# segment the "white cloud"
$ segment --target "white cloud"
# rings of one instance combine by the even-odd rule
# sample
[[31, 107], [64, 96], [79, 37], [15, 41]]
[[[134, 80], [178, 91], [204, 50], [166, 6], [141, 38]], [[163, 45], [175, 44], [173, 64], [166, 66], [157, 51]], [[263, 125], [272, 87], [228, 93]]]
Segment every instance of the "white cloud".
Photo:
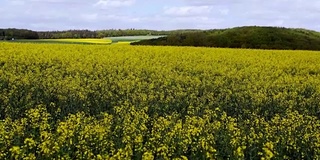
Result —
[[98, 6], [103, 8], [110, 7], [114, 7], [129, 6], [133, 5], [135, 2], [135, 0], [100, 0], [94, 4], [94, 6]]
[[82, 14], [81, 17], [83, 19], [86, 21], [93, 21], [98, 20], [98, 14], [96, 13], [92, 13], [94, 14]]
[[220, 5], [226, 5], [242, 3], [251, 2], [256, 0], [241, 0], [243, 1], [237, 0], [179, 0], [187, 4], [194, 5], [202, 6], [205, 5], [215, 6]]
[[13, 0], [10, 2], [12, 6], [13, 4], [14, 6], [17, 5], [24, 5], [26, 3], [24, 1], [18, 0]]
[[183, 16], [187, 17], [191, 16], [191, 17], [195, 16], [204, 15], [210, 13], [212, 7], [208, 6], [183, 6], [181, 7], [173, 7], [165, 8], [164, 13], [165, 15], [176, 16]]
[[224, 15], [228, 15], [230, 11], [229, 9], [219, 9], [220, 14]]

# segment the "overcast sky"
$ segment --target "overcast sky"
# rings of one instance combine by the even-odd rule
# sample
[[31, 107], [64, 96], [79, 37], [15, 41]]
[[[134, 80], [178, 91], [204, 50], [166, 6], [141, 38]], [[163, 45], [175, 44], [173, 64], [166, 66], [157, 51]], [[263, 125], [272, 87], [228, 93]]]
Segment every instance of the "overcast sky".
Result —
[[279, 26], [295, 28], [305, 28], [320, 31], [320, 0], [220, 0], [0, 0], [0, 28], [23, 28], [41, 31], [48, 30], [87, 29], [93, 30], [106, 29], [129, 29], [127, 28], [166, 30], [175, 29], [203, 29], [226, 28], [241, 26], [255, 25], [262, 26]]

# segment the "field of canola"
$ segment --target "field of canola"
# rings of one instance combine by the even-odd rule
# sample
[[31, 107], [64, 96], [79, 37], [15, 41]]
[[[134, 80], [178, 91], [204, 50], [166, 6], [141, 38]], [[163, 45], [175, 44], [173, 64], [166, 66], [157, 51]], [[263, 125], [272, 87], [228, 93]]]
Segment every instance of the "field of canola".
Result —
[[21, 39], [20, 41], [20, 39], [12, 41], [10, 42], [27, 43], [43, 43], [60, 44], [104, 44], [109, 45], [107, 44], [112, 44], [112, 40], [108, 39], [87, 39], [84, 38], [80, 39]]
[[101, 45], [0, 43], [0, 159], [155, 159], [320, 159], [320, 52], [298, 51], [274, 51], [182, 47], [110, 46]]

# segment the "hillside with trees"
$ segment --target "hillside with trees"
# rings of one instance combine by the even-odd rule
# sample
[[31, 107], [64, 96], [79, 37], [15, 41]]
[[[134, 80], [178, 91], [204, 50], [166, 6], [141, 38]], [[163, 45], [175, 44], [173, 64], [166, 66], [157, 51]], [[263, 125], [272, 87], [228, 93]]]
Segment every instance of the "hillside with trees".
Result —
[[19, 39], [39, 39], [39, 36], [37, 32], [25, 29], [20, 29], [11, 28], [7, 29], [0, 29], [0, 40], [4, 40]]
[[134, 45], [159, 45], [182, 46], [197, 46], [210, 47], [233, 48], [241, 48], [264, 49], [279, 49], [302, 50], [320, 50], [320, 34], [319, 32], [303, 29], [295, 29], [275, 27], [267, 27], [249, 26], [247, 27], [239, 27], [228, 29], [223, 29], [209, 30], [196, 32], [184, 33], [172, 34], [166, 37], [162, 37], [158, 39], [146, 40], [140, 41], [131, 44]]

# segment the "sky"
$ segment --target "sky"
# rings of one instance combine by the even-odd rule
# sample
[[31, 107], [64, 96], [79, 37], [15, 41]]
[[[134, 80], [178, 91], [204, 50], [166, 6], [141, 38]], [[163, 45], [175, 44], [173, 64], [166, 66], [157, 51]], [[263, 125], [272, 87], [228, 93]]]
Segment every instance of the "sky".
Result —
[[207, 29], [230, 28], [240, 26], [276, 26], [294, 28], [303, 28], [320, 31], [320, 0], [220, 0], [0, 0], [0, 28], [21, 28], [39, 31], [79, 29], [99, 30], [106, 29], [128, 29], [132, 28], [139, 29], [167, 30], [180, 29]]

